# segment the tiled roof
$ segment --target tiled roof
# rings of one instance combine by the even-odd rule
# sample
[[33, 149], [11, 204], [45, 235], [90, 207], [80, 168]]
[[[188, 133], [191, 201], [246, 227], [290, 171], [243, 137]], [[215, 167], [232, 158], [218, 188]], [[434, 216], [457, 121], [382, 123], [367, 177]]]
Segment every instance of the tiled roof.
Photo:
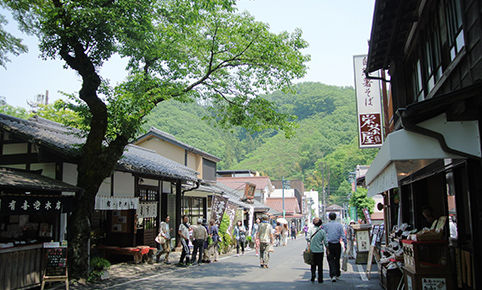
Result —
[[55, 191], [74, 192], [78, 192], [82, 190], [81, 188], [77, 187], [71, 185], [33, 172], [15, 169], [5, 168], [0, 168], [0, 189], [7, 191], [15, 190], [36, 191]]
[[214, 162], [218, 162], [221, 160], [220, 158], [201, 150], [194, 147], [178, 140], [172, 135], [158, 129], [154, 127], [151, 127], [149, 131], [146, 133], [137, 138], [136, 143], [140, 142], [141, 140], [150, 136], [153, 136], [171, 143], [194, 153], [204, 157], [205, 158]]
[[[10, 133], [28, 142], [43, 146], [60, 154], [68, 158], [78, 159], [80, 156], [80, 146], [85, 142], [85, 138], [80, 137], [80, 131], [46, 119], [38, 117], [33, 118], [29, 120], [25, 120], [2, 114], [0, 114], [0, 129]], [[117, 170], [125, 171], [135, 173], [140, 173], [170, 178], [181, 179], [192, 181], [198, 181], [197, 172], [181, 164], [177, 163], [158, 154], [155, 151], [128, 144], [122, 157], [118, 162], [116, 166]]]
[[[294, 198], [284, 198], [285, 208], [285, 212], [289, 214], [295, 214], [300, 213], [300, 209], [297, 198], [292, 197]], [[283, 198], [267, 198], [266, 201], [266, 205], [267, 205], [281, 212], [283, 211]]]
[[264, 190], [267, 186], [271, 186], [271, 182], [269, 177], [267, 176], [257, 176], [253, 177], [218, 177], [217, 180], [218, 181], [235, 190], [244, 190], [246, 183], [256, 184], [256, 190]]
[[235, 204], [236, 204], [245, 208], [249, 208], [252, 205], [255, 210], [256, 211], [269, 211], [270, 207], [269, 206], [258, 201], [254, 199], [252, 204], [249, 204], [244, 202], [240, 200], [241, 198], [238, 193], [231, 188], [219, 182], [217, 184], [212, 186], [223, 192], [223, 196], [224, 196], [228, 197], [229, 201], [231, 201]]

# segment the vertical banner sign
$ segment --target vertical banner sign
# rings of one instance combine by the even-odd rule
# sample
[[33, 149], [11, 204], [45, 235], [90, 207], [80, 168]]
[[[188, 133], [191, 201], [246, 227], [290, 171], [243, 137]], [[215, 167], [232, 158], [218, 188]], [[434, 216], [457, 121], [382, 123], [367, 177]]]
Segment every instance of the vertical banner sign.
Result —
[[212, 199], [211, 217], [215, 222], [215, 224], [219, 226], [221, 224], [222, 218], [226, 208], [228, 199], [224, 197], [218, 195], [214, 195]]
[[361, 211], [363, 211], [365, 218], [367, 224], [371, 224], [372, 223], [370, 215], [368, 208], [365, 208]]
[[229, 217], [230, 222], [229, 227], [228, 227], [226, 232], [230, 235], [231, 235], [235, 224], [235, 218], [236, 214], [237, 206], [230, 203], [229, 202], [226, 208], [226, 213]]
[[[359, 56], [354, 56], [354, 64], [355, 84], [357, 104], [357, 116], [358, 128], [359, 148], [366, 148], [381, 147], [383, 143], [381, 108], [381, 102], [380, 85], [379, 80], [375, 80], [367, 78], [365, 72], [367, 65], [367, 55], [361, 55]], [[378, 72], [373, 76], [378, 77]]]
[[253, 225], [254, 219], [254, 208], [251, 206], [250, 205], [249, 212], [248, 223], [249, 227], [248, 231], [251, 236], [252, 234]]

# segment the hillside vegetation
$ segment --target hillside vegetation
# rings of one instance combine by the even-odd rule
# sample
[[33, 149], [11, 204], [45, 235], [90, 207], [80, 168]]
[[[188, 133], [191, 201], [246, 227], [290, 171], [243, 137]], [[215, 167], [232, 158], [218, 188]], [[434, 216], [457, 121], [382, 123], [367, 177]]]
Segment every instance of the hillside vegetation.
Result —
[[[319, 83], [301, 83], [296, 85], [292, 93], [275, 92], [265, 96], [268, 100], [275, 102], [280, 111], [296, 116], [297, 129], [294, 138], [286, 139], [284, 134], [271, 130], [253, 134], [249, 134], [245, 129], [235, 128], [229, 131], [222, 130], [204, 120], [203, 116], [209, 116], [210, 112], [204, 107], [196, 103], [182, 103], [175, 101], [164, 101], [152, 111], [142, 129], [147, 130], [152, 126], [173, 135], [179, 140], [223, 159], [218, 164], [218, 169], [250, 169], [258, 171], [274, 180], [279, 180], [283, 177], [288, 180], [303, 180], [306, 190], [315, 189], [321, 193], [324, 186], [330, 203], [342, 204], [348, 202], [351, 189], [348, 179], [349, 173], [354, 171], [356, 166], [370, 164], [377, 153], [377, 149], [358, 149], [357, 140], [356, 106], [355, 93], [353, 87], [340, 87], [330, 86]], [[59, 121], [66, 118], [66, 111], [58, 110], [54, 104], [40, 110], [36, 113], [48, 119]], [[24, 118], [28, 117], [26, 110], [5, 105], [0, 107], [0, 112]]]
[[[250, 169], [259, 171], [274, 180], [285, 179], [300, 179], [304, 181], [306, 190], [312, 188], [321, 192], [323, 184], [322, 176], [325, 180], [324, 184], [331, 202], [341, 204], [348, 201], [347, 195], [350, 188], [347, 181], [349, 172], [353, 172], [357, 164], [370, 164], [376, 154], [376, 149], [358, 149], [357, 140], [356, 106], [355, 93], [353, 87], [340, 87], [330, 86], [319, 83], [299, 83], [292, 93], [275, 92], [266, 96], [270, 100], [276, 103], [280, 111], [297, 116], [298, 127], [294, 138], [288, 139], [274, 131], [268, 131], [249, 135], [244, 129], [236, 128], [229, 131], [224, 131], [203, 120], [202, 117], [210, 114], [207, 110], [195, 103], [163, 102], [149, 115], [148, 120], [143, 129], [147, 129], [152, 126], [174, 135], [177, 139], [223, 159], [218, 165], [218, 169]], [[330, 173], [328, 181], [328, 167]]]

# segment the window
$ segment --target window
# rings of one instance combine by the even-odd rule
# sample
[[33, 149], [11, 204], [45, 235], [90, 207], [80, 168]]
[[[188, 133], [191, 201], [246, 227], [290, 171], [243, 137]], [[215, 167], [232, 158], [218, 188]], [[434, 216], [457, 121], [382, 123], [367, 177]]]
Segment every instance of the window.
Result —
[[203, 178], [204, 180], [208, 180], [215, 181], [216, 179], [216, 163], [203, 158]]
[[413, 78], [412, 80], [413, 86], [413, 90], [415, 98], [414, 102], [415, 101], [420, 101], [424, 99], [423, 89], [422, 80], [422, 75], [421, 64], [420, 59], [418, 59], [414, 68], [413, 75], [412, 73]]
[[416, 102], [424, 100], [436, 86], [442, 76], [444, 71], [452, 62], [465, 45], [463, 31], [460, 1], [456, 0], [447, 0], [433, 9], [439, 13], [427, 13], [426, 20], [421, 26], [418, 38], [417, 46], [410, 57], [412, 75], [411, 79], [413, 96], [412, 101]]
[[450, 56], [452, 62], [457, 55], [465, 45], [465, 42], [463, 34], [462, 19], [461, 9], [459, 0], [447, 0], [445, 4], [445, 20], [447, 24], [448, 42], [449, 47], [450, 51]]
[[138, 186], [136, 197], [139, 197], [140, 201], [158, 201], [159, 199], [159, 188], [155, 186], [139, 185]]
[[194, 197], [184, 196], [182, 203], [182, 214], [184, 215], [188, 215], [189, 218], [191, 222], [191, 224], [195, 224], [197, 223], [197, 219], [200, 218], [204, 217], [204, 212], [203, 199], [205, 198], [198, 197]]

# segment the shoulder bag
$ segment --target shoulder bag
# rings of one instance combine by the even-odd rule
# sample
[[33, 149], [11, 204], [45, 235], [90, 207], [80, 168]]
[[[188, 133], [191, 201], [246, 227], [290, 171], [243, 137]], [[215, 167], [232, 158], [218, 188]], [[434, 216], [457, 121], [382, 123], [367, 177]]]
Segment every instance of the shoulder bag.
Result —
[[309, 265], [313, 265], [314, 263], [314, 256], [312, 251], [311, 253], [310, 247], [311, 241], [313, 237], [314, 236], [318, 233], [321, 228], [321, 226], [310, 238], [310, 243], [306, 249], [304, 250], [303, 255], [304, 262]]

